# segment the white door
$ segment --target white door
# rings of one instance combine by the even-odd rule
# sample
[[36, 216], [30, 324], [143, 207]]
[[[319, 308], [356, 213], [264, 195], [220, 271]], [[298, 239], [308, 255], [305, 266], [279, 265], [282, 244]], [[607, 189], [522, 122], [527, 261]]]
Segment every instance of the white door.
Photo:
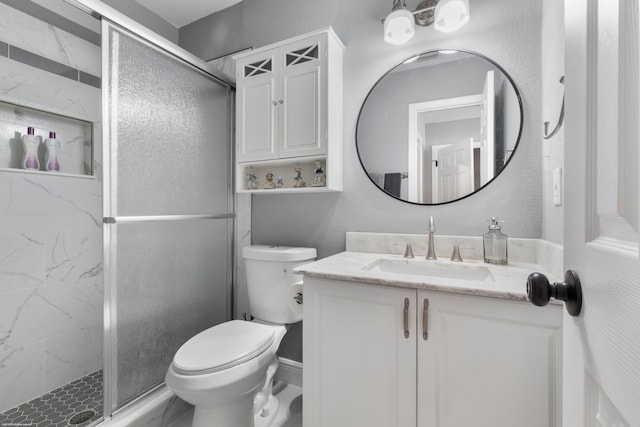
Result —
[[437, 160], [437, 188], [435, 188], [433, 202], [436, 203], [441, 203], [457, 199], [473, 192], [474, 188], [474, 170], [473, 139], [469, 139], [455, 144], [451, 144], [438, 150], [435, 157]]
[[416, 427], [416, 290], [321, 279], [305, 276], [304, 281], [305, 297], [303, 319], [304, 337], [303, 344], [304, 362], [303, 381], [305, 385], [303, 397], [304, 415], [303, 423], [305, 427]]
[[495, 85], [494, 70], [487, 72], [483, 89], [481, 109], [481, 145], [480, 186], [484, 185], [494, 177], [495, 173], [496, 154], [495, 153]]
[[584, 294], [582, 312], [577, 318], [564, 314], [563, 413], [563, 427], [609, 426], [640, 426], [640, 265], [638, 249], [638, 168], [639, 84], [638, 2], [625, 0], [565, 0], [566, 61], [565, 170], [565, 268], [578, 271]]
[[281, 97], [278, 101], [281, 115], [280, 124], [279, 158], [325, 154], [326, 150], [325, 136], [326, 126], [326, 102], [327, 90], [324, 86], [326, 81], [326, 39], [314, 37], [289, 44], [280, 49], [281, 91]]
[[562, 314], [559, 306], [548, 306], [543, 309], [522, 302], [418, 290], [418, 365], [417, 369], [418, 399], [418, 427], [556, 427], [561, 425], [560, 397], [561, 383], [559, 372], [561, 368]]
[[278, 156], [276, 139], [278, 130], [276, 121], [278, 109], [276, 79], [276, 48], [258, 55], [249, 57], [238, 61], [236, 73], [238, 83], [236, 112], [240, 125], [237, 130], [238, 158], [239, 162], [274, 159]]

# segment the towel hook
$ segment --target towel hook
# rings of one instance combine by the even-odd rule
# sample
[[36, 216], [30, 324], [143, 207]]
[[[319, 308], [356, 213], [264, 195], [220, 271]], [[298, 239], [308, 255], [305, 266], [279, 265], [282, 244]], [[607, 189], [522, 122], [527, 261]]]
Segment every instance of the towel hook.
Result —
[[[549, 139], [555, 135], [559, 130], [563, 123], [564, 117], [564, 105], [565, 97], [563, 92], [563, 98], [559, 117], [557, 125], [550, 134], [548, 130], [550, 122], [544, 122], [544, 139]], [[564, 85], [564, 75], [560, 79], [560, 83]]]

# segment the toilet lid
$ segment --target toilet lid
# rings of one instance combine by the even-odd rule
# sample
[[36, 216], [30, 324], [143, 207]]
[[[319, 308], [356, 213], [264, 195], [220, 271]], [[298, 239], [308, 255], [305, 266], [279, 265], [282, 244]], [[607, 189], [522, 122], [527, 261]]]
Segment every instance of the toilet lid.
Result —
[[253, 358], [265, 351], [273, 342], [275, 333], [272, 327], [258, 323], [238, 320], [231, 320], [208, 329], [193, 337], [180, 347], [173, 359], [173, 365], [176, 371], [183, 374], [195, 375], [219, 371], [230, 368]]

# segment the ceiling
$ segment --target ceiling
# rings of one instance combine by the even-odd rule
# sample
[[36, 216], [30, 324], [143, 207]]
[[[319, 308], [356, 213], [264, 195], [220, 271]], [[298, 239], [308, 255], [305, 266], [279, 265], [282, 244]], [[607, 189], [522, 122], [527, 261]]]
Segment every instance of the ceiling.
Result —
[[139, 4], [155, 13], [176, 27], [179, 28], [211, 14], [240, 2], [242, 0], [141, 0], [134, 0]]

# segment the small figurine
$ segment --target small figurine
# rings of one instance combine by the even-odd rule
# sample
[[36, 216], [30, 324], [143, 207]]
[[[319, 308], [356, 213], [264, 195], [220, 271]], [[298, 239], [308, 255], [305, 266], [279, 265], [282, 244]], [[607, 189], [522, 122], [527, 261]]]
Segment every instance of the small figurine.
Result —
[[326, 186], [326, 175], [324, 170], [321, 165], [320, 161], [315, 161], [315, 174], [312, 186]]
[[280, 176], [278, 176], [276, 183], [277, 188], [282, 188], [284, 186], [284, 182], [282, 177]]
[[296, 164], [294, 170], [295, 170], [294, 183], [294, 188], [303, 187], [303, 180], [302, 176], [301, 167], [299, 164]]
[[252, 166], [249, 168], [248, 175], [248, 190], [257, 189], [258, 186], [257, 181], [257, 177], [255, 171], [255, 170]]
[[276, 184], [273, 181], [273, 174], [270, 170], [269, 172], [267, 172], [265, 177], [266, 179], [266, 181], [263, 188], [266, 189], [274, 189], [276, 188]]

